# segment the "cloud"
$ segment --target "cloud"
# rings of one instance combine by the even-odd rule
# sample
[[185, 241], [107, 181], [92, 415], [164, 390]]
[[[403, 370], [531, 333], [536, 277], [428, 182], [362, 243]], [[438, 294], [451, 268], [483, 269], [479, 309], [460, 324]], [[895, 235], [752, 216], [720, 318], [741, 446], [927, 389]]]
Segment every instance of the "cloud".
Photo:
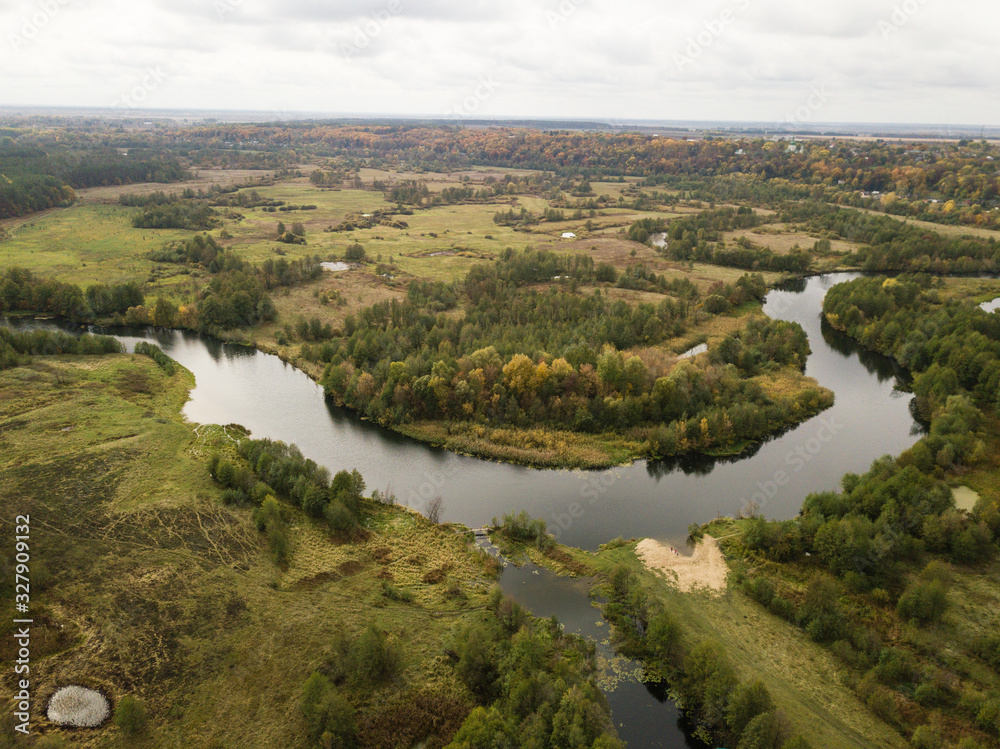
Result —
[[985, 0], [965, 0], [947, 5], [937, 0], [848, 0], [814, 5], [778, 0], [717, 0], [704, 4], [667, 0], [389, 0], [356, 0], [350, 4], [314, 0], [19, 0], [0, 10], [0, 101], [11, 104], [106, 106], [158, 65], [170, 74], [141, 104], [151, 107], [268, 109], [278, 102], [290, 110], [414, 114], [439, 112], [471, 94], [485, 75], [499, 83], [477, 110], [480, 115], [766, 120], [800, 103], [814, 85], [826, 85], [833, 94], [818, 116], [858, 121], [940, 121], [1000, 124], [1000, 100], [989, 94], [994, 70], [1000, 69], [1000, 50], [991, 37], [1000, 9]]

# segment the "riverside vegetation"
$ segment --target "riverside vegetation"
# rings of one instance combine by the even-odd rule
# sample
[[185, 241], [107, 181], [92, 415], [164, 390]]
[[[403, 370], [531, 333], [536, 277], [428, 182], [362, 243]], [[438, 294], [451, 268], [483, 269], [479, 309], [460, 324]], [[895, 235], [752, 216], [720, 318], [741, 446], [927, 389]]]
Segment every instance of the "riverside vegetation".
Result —
[[[115, 339], [3, 331], [6, 367], [0, 374], [0, 425], [4, 448], [0, 473], [5, 519], [29, 513], [38, 542], [33, 546], [33, 685], [40, 705], [59, 684], [76, 683], [101, 690], [117, 705], [114, 722], [84, 734], [72, 733], [73, 746], [147, 745], [268, 746], [481, 746], [484, 736], [506, 735], [519, 746], [617, 747], [606, 704], [594, 681], [594, 646], [530, 615], [491, 585], [497, 562], [450, 527], [435, 525], [378, 493], [367, 496], [361, 475], [344, 471], [331, 477], [289, 445], [246, 439], [238, 426], [192, 428], [179, 414], [193, 378], [150, 344], [138, 355], [122, 355]], [[37, 724], [44, 745], [64, 746], [65, 731]], [[24, 747], [6, 717], [0, 737], [3, 746]], [[4, 636], [5, 660], [13, 640]]]
[[[299, 365], [352, 408], [400, 431], [459, 450], [541, 465], [601, 465], [693, 450], [729, 454], [825, 407], [831, 396], [800, 375], [808, 351], [798, 326], [764, 320], [759, 299], [781, 275], [831, 270], [997, 272], [997, 147], [987, 144], [808, 142], [792, 150], [761, 139], [682, 141], [643, 135], [337, 124], [167, 126], [153, 133], [65, 128], [18, 119], [0, 128], [1, 312], [193, 329], [256, 345]], [[495, 564], [457, 535], [370, 494], [349, 466], [330, 477], [286, 444], [251, 440], [237, 427], [192, 429], [178, 416], [191, 378], [152, 346], [124, 357], [112, 341], [4, 332], [0, 345], [1, 485], [6, 513], [32, 512], [61, 547], [41, 551], [33, 576], [45, 602], [36, 619], [42, 679], [102, 688], [129, 708], [85, 741], [98, 747], [130, 740], [155, 745], [389, 745], [396, 730], [402, 744], [477, 746], [493, 735], [513, 745], [614, 746], [588, 646], [491, 592]], [[737, 746], [991, 747], [1000, 745], [997, 718], [997, 359], [995, 319], [958, 297], [987, 294], [973, 282], [911, 277], [863, 280], [834, 288], [824, 309], [828, 323], [906, 365], [930, 433], [904, 454], [879, 460], [866, 475], [844, 477], [842, 491], [811, 496], [793, 521], [719, 520], [708, 527], [729, 556], [735, 585], [724, 597], [680, 593], [641, 567], [628, 541], [612, 542], [596, 556], [556, 546], [536, 522], [512, 518], [506, 529], [537, 560], [564, 572], [599, 575], [616, 643], [670, 683], [701, 732]], [[959, 483], [978, 492], [977, 503], [956, 510], [950, 493]], [[708, 352], [680, 363], [675, 355], [704, 342]], [[322, 260], [345, 261], [348, 271], [324, 273]]]

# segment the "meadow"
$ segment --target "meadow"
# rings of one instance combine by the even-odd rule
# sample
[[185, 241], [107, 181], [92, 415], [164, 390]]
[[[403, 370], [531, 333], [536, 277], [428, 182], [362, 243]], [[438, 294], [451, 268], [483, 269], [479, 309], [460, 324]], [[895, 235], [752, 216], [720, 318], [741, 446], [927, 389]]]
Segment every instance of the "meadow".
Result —
[[[148, 732], [133, 738], [111, 725], [73, 734], [36, 720], [33, 726], [53, 742], [63, 736], [77, 746], [310, 747], [298, 706], [305, 678], [329, 659], [337, 642], [355, 637], [374, 621], [403, 656], [399, 674], [388, 683], [351, 693], [362, 742], [383, 747], [386, 734], [441, 747], [475, 704], [449, 664], [443, 647], [454, 627], [475, 620], [485, 603], [491, 582], [482, 556], [463, 535], [396, 506], [374, 505], [362, 541], [334, 541], [318, 523], [288, 506], [292, 558], [286, 569], [274, 565], [247, 509], [223, 505], [206, 463], [209, 451], [231, 452], [239, 429], [191, 425], [179, 414], [193, 380], [185, 370], [169, 376], [145, 356], [115, 355], [104, 357], [39, 357], [27, 366], [0, 371], [0, 491], [4, 523], [23, 513], [32, 517], [33, 685], [39, 711], [57, 686], [73, 683], [104, 691], [114, 706], [128, 693], [140, 700], [150, 716]], [[13, 597], [4, 593], [1, 660], [10, 662]], [[0, 746], [21, 747], [4, 723]], [[385, 596], [386, 582], [407, 593], [398, 600]]]

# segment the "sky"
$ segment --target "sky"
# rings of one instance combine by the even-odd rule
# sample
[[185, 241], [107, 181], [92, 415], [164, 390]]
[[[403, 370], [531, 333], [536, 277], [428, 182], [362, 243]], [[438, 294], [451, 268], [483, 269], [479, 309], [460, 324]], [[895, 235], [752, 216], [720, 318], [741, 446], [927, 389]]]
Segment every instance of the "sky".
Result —
[[700, 2], [666, 0], [81, 0], [9, 0], [0, 11], [0, 105], [106, 107], [126, 112], [147, 109], [225, 109], [273, 112], [276, 120], [301, 112], [414, 115], [441, 117], [576, 117], [625, 122], [637, 119], [747, 121], [792, 125], [831, 122], [941, 123], [1000, 126], [1000, 46], [994, 41], [1000, 10], [995, 0], [832, 0], [820, 3], [784, 0], [731, 0]]

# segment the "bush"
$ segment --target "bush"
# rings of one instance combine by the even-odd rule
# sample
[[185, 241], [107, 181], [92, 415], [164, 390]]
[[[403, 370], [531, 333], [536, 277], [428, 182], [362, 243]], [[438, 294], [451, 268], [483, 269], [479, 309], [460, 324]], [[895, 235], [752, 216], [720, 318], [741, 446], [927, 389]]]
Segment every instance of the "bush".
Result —
[[769, 610], [774, 614], [790, 622], [795, 620], [796, 616], [796, 611], [795, 604], [790, 600], [780, 595], [775, 595], [769, 606]]
[[944, 745], [944, 740], [940, 730], [929, 726], [925, 725], [917, 728], [912, 735], [910, 743], [914, 749], [941, 749]]
[[226, 489], [222, 494], [222, 502], [226, 505], [236, 505], [238, 506], [247, 503], [248, 497], [242, 489]]
[[300, 709], [306, 723], [310, 739], [317, 745], [344, 747], [354, 746], [356, 737], [356, 728], [353, 708], [324, 675], [314, 672], [305, 682], [300, 703]]
[[646, 636], [646, 645], [649, 653], [658, 664], [674, 665], [680, 654], [681, 646], [681, 629], [677, 622], [666, 612], [662, 612], [653, 616], [647, 629]]
[[134, 736], [142, 733], [148, 728], [148, 717], [144, 706], [138, 699], [131, 695], [125, 695], [119, 702], [115, 710], [114, 719], [115, 725], [127, 734]]
[[405, 603], [411, 603], [415, 600], [413, 594], [410, 590], [403, 589], [393, 585], [387, 581], [383, 581], [382, 586], [382, 595], [387, 599]]
[[729, 698], [738, 683], [738, 678], [723, 647], [719, 643], [712, 641], [704, 641], [693, 648], [685, 660], [681, 689], [685, 703], [707, 726], [722, 727], [726, 715]]
[[533, 519], [526, 511], [522, 511], [516, 514], [512, 513], [505, 515], [500, 528], [500, 532], [512, 541], [521, 542], [535, 542], [546, 533], [546, 521]]
[[972, 649], [973, 653], [987, 663], [995, 670], [1000, 671], [1000, 635], [994, 634], [978, 636], [974, 641]]
[[735, 736], [742, 736], [750, 724], [760, 715], [771, 712], [775, 709], [774, 703], [767, 689], [762, 682], [758, 681], [751, 684], [739, 684], [732, 694], [726, 714], [726, 722]]
[[940, 579], [919, 580], [910, 584], [904, 592], [897, 605], [897, 612], [901, 618], [927, 623], [940, 621], [947, 609], [948, 605], [946, 590], [944, 585]]
[[364, 262], [366, 259], [366, 253], [364, 247], [358, 243], [354, 243], [347, 248], [344, 255], [344, 259], [349, 262]]
[[769, 606], [775, 598], [775, 585], [769, 578], [763, 575], [759, 575], [747, 584], [747, 594], [763, 606]]
[[879, 719], [891, 724], [896, 724], [899, 720], [899, 712], [892, 691], [884, 687], [875, 685], [868, 688], [864, 698], [866, 704]]
[[283, 528], [276, 524], [272, 524], [268, 529], [267, 534], [268, 548], [276, 565], [283, 566], [288, 562], [289, 552], [289, 543]]
[[784, 720], [781, 714], [773, 710], [756, 716], [746, 727], [742, 734], [737, 749], [777, 749], [780, 745], [780, 739], [783, 729]]
[[397, 646], [389, 641], [385, 633], [373, 625], [369, 625], [363, 632], [351, 648], [351, 672], [355, 679], [372, 684], [384, 682], [393, 679], [400, 669], [402, 658]]

